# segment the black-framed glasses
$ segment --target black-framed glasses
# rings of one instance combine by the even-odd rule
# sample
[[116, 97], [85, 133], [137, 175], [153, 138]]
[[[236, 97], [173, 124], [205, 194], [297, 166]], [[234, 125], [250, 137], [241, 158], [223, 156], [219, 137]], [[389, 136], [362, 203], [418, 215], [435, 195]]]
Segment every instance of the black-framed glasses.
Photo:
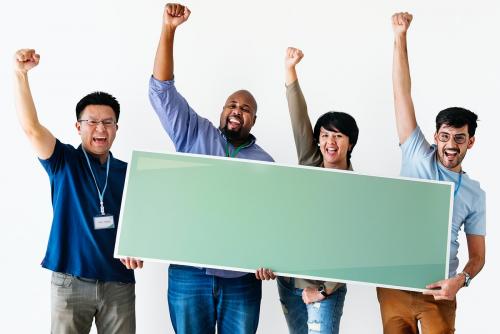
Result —
[[456, 134], [452, 136], [452, 135], [446, 132], [440, 132], [439, 131], [438, 136], [439, 141], [443, 142], [447, 142], [450, 140], [451, 136], [457, 144], [461, 144], [465, 143], [467, 139], [467, 135], [465, 134]]
[[81, 119], [77, 121], [81, 123], [83, 123], [82, 122], [87, 124], [87, 126], [92, 127], [97, 127], [97, 125], [102, 124], [104, 127], [109, 128], [114, 126], [118, 123], [115, 120], [111, 119], [100, 120], [100, 121], [88, 119]]

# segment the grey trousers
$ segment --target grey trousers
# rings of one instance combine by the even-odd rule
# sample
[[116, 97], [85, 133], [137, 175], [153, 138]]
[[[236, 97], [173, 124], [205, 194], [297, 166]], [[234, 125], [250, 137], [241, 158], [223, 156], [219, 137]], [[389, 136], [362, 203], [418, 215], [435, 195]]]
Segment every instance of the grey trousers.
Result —
[[51, 334], [70, 334], [89, 333], [94, 319], [98, 333], [107, 334], [134, 334], [136, 329], [135, 314], [135, 284], [131, 283], [109, 282], [104, 282], [72, 276], [63, 273], [53, 272], [51, 286]]

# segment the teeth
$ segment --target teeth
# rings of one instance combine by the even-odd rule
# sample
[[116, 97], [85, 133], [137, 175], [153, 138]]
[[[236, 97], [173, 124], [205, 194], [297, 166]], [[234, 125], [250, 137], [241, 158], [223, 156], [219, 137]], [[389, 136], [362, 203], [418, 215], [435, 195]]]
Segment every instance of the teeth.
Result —
[[241, 123], [237, 118], [233, 117], [229, 117], [229, 121], [233, 123], [241, 124]]

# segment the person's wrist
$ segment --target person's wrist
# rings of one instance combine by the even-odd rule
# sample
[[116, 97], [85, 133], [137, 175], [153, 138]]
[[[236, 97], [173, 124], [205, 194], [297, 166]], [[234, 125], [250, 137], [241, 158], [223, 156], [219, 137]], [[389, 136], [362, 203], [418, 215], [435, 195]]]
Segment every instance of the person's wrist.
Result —
[[167, 32], [175, 32], [175, 31], [177, 27], [177, 26], [171, 23], [167, 22], [165, 22], [164, 25], [163, 29]]
[[465, 271], [463, 271], [459, 273], [454, 277], [458, 277], [460, 284], [460, 288], [469, 286], [471, 279], [471, 278], [470, 274]]
[[458, 284], [460, 288], [461, 288], [465, 286], [466, 276], [462, 273], [463, 272], [459, 273], [454, 277]]
[[405, 31], [401, 31], [399, 32], [395, 32], [395, 39], [398, 40], [402, 40], [402, 41], [406, 40], [407, 32]]
[[327, 298], [328, 297], [319, 292], [317, 292], [318, 296], [317, 297], [317, 301], [321, 301]]
[[321, 285], [317, 290], [317, 291], [321, 296], [322, 298], [320, 299], [325, 299], [329, 297], [331, 295], [328, 292], [327, 288], [323, 285]]
[[25, 70], [16, 68], [14, 71], [15, 75], [19, 78], [24, 79], [27, 77], [27, 72], [29, 71]]

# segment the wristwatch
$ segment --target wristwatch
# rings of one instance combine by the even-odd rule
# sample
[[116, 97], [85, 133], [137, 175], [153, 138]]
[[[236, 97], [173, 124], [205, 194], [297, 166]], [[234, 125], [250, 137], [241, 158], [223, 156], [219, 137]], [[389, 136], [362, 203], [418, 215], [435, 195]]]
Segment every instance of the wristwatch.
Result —
[[461, 274], [463, 274], [465, 278], [464, 285], [464, 287], [468, 287], [470, 284], [472, 278], [471, 278], [470, 274], [464, 271], [462, 271]]
[[327, 298], [331, 295], [327, 294], [327, 293], [324, 285], [320, 285], [317, 290], [319, 292], [326, 298]]

